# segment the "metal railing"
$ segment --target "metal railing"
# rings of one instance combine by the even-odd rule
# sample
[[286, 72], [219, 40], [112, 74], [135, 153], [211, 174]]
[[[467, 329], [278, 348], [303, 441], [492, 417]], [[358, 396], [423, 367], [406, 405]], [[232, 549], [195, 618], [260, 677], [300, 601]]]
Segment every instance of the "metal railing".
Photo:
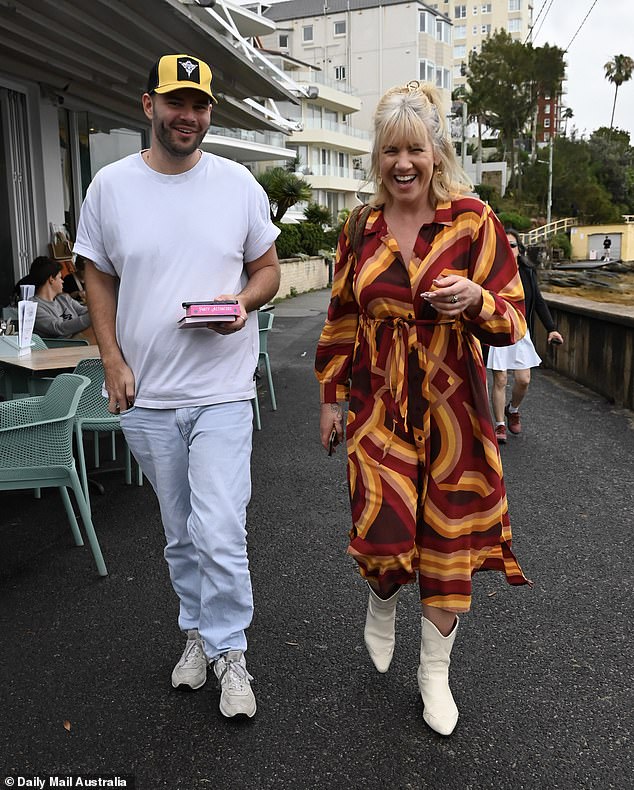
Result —
[[344, 167], [340, 167], [328, 165], [311, 165], [302, 172], [303, 175], [325, 176], [358, 180], [364, 180], [366, 177], [365, 171], [357, 169]]
[[339, 133], [348, 136], [369, 140], [371, 136], [369, 132], [340, 123], [325, 119], [307, 118], [303, 120], [304, 127], [308, 129], [323, 129]]
[[523, 244], [527, 246], [531, 246], [547, 240], [561, 232], [565, 232], [572, 227], [577, 225], [578, 221], [576, 217], [567, 217], [569, 218], [560, 219], [541, 226], [519, 235]]
[[241, 140], [247, 142], [262, 144], [284, 148], [287, 137], [284, 134], [275, 132], [259, 132], [250, 130], [226, 128], [214, 126], [209, 126], [209, 134]]

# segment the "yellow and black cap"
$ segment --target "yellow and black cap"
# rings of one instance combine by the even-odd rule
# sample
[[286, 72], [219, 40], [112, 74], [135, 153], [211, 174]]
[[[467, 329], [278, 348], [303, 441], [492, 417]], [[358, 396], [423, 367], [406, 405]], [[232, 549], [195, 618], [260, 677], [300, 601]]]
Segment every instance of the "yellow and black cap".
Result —
[[214, 102], [218, 102], [211, 90], [212, 73], [210, 67], [203, 61], [187, 54], [170, 54], [160, 57], [153, 66], [148, 77], [147, 92], [150, 94], [154, 93], [165, 94], [184, 88], [191, 88], [205, 93]]

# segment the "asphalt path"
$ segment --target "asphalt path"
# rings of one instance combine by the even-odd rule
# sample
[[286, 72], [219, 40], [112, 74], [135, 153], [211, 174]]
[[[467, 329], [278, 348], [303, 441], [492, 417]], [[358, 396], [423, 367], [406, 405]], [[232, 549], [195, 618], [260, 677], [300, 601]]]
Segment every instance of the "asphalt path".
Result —
[[184, 645], [176, 623], [177, 607], [162, 556], [163, 539], [156, 501], [149, 485], [126, 487], [119, 471], [104, 475], [105, 495], [93, 497], [94, 521], [111, 575], [99, 579], [88, 548], [74, 548], [59, 495], [51, 489], [38, 501], [26, 492], [0, 492], [0, 787], [6, 775], [134, 774], [137, 789], [328, 790], [396, 790], [617, 789], [633, 787], [632, 567], [634, 416], [547, 370], [536, 370], [523, 410], [524, 432], [502, 448], [516, 554], [534, 587], [511, 588], [498, 573], [476, 575], [472, 612], [462, 618], [451, 666], [452, 687], [461, 715], [452, 737], [439, 737], [425, 726], [416, 681], [421, 619], [414, 585], [406, 588], [398, 608], [396, 653], [389, 673], [378, 675], [366, 654], [362, 634], [367, 595], [354, 563], [345, 555], [349, 517], [343, 449], [329, 459], [318, 442], [318, 388], [311, 368], [329, 296], [323, 291], [278, 303], [269, 343], [278, 409], [272, 413], [264, 377], [260, 385], [261, 431], [254, 433], [252, 501], [248, 513], [249, 547], [256, 606], [247, 656], [259, 706], [251, 721], [225, 720], [218, 710], [218, 692], [212, 672], [201, 691], [187, 694], [171, 689], [170, 672]]

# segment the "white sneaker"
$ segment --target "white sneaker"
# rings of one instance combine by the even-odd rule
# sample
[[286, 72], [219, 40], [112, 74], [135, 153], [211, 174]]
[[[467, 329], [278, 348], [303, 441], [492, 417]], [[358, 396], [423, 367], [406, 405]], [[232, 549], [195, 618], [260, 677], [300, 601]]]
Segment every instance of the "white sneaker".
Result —
[[232, 717], [236, 715], [245, 715], [251, 718], [256, 714], [256, 701], [249, 682], [254, 679], [246, 670], [246, 663], [243, 652], [239, 650], [231, 650], [219, 657], [214, 664], [214, 671], [218, 679], [221, 690], [220, 705], [220, 712], [227, 717]]
[[206, 681], [208, 662], [203, 650], [202, 641], [197, 629], [187, 631], [187, 641], [185, 649], [172, 673], [171, 679], [173, 688], [186, 687], [195, 690], [203, 686]]

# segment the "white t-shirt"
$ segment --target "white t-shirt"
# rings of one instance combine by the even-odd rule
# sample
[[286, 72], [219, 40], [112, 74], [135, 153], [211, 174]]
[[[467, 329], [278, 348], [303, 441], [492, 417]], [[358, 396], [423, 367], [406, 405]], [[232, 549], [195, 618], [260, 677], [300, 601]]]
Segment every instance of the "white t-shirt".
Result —
[[257, 314], [250, 314], [244, 329], [225, 337], [205, 328], [177, 328], [177, 321], [185, 314], [181, 302], [213, 299], [221, 294], [238, 294], [248, 280], [243, 264], [261, 257], [271, 246], [280, 232], [271, 222], [268, 196], [244, 166], [208, 153], [187, 173], [166, 176], [149, 168], [139, 152], [101, 169], [91, 184], [83, 204], [74, 251], [94, 262], [97, 268], [120, 279], [116, 322], [117, 342], [136, 379], [136, 405], [151, 408], [175, 408], [251, 399], [255, 394], [254, 377], [259, 350]]

